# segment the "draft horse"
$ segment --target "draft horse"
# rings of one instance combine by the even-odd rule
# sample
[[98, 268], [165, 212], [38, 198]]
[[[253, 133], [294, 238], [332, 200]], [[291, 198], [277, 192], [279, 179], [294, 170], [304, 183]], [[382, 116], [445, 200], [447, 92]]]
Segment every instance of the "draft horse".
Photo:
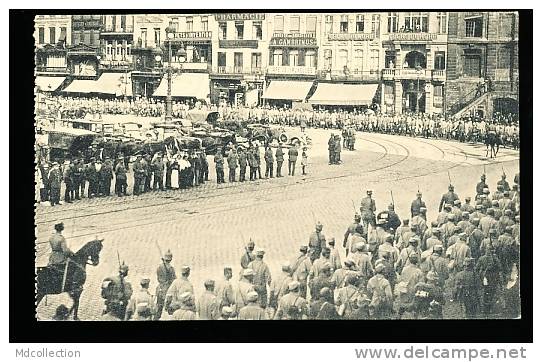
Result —
[[73, 300], [73, 319], [78, 321], [78, 315], [79, 301], [86, 278], [86, 265], [98, 266], [99, 262], [99, 255], [103, 247], [102, 243], [104, 239], [97, 239], [88, 242], [68, 259], [66, 264], [61, 264], [42, 267], [38, 267], [36, 273], [36, 306], [38, 306], [42, 299], [49, 294], [60, 294], [66, 291]]

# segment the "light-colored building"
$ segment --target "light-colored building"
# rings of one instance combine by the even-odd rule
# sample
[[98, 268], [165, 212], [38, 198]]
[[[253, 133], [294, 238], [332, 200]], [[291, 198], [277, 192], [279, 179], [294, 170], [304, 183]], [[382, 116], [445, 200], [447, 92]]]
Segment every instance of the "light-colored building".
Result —
[[265, 74], [264, 66], [268, 63], [268, 35], [266, 18], [270, 15], [262, 13], [222, 13], [214, 15], [214, 26], [212, 40], [211, 101], [215, 103], [223, 101], [239, 104], [258, 104], [261, 93]]
[[100, 70], [117, 70], [122, 71], [131, 70], [133, 59], [132, 55], [134, 27], [134, 15], [102, 15], [103, 30], [100, 33]]
[[51, 74], [66, 75], [68, 71], [67, 68], [67, 48], [71, 43], [71, 16], [67, 15], [37, 15], [35, 18], [34, 36], [36, 48], [36, 71], [40, 74], [46, 75]]
[[448, 12], [388, 12], [381, 15], [381, 29], [382, 45], [384, 53], [384, 68], [382, 72], [381, 100], [381, 111], [388, 113], [418, 112], [432, 114], [439, 114], [444, 113], [444, 85], [446, 81], [446, 67], [448, 28]]
[[382, 13], [334, 13], [332, 14], [322, 14], [322, 33], [320, 45], [320, 56], [319, 79], [328, 81], [349, 82], [360, 82], [379, 83], [381, 71], [384, 63], [381, 34], [382, 26]]

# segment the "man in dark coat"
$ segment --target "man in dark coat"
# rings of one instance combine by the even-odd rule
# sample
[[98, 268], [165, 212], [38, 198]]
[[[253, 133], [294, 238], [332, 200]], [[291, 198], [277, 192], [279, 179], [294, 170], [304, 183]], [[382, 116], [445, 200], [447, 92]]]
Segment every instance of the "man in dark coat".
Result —
[[115, 168], [115, 192], [120, 198], [122, 195], [126, 196], [127, 194], [127, 180], [126, 169], [124, 163], [123, 157], [119, 155], [118, 162]]
[[108, 196], [110, 195], [111, 184], [113, 177], [113, 167], [109, 158], [110, 157], [106, 157], [105, 161], [100, 171], [100, 177], [102, 189], [100, 191], [103, 195]]
[[98, 168], [102, 169], [101, 168], [101, 163], [99, 164], [97, 163], [95, 158], [92, 157], [89, 164], [86, 167], [85, 176], [89, 183], [88, 192], [88, 199], [98, 195], [99, 177], [99, 173]]
[[422, 199], [422, 194], [419, 190], [416, 195], [416, 199], [411, 203], [411, 217], [415, 217], [413, 216], [419, 215], [421, 206], [422, 207], [426, 207], [426, 205], [424, 201]]
[[85, 190], [85, 166], [82, 159], [77, 159], [74, 165], [73, 174], [74, 181], [75, 199], [79, 200], [83, 197]]
[[65, 187], [64, 201], [68, 203], [72, 203], [72, 201], [74, 194], [73, 166], [73, 162], [71, 161], [67, 161], [64, 165], [63, 172], [63, 178], [66, 188]]
[[334, 135], [332, 132], [328, 141], [329, 162], [329, 165], [335, 164], [335, 157], [334, 159], [335, 151], [335, 142]]
[[268, 178], [268, 177], [273, 178], [273, 166], [274, 160], [273, 153], [269, 145], [267, 145], [264, 157], [266, 164], [265, 177]]
[[293, 145], [289, 148], [288, 153], [289, 158], [288, 167], [290, 177], [295, 175], [295, 167], [298, 155], [298, 151], [295, 145]]
[[145, 175], [145, 171], [143, 167], [142, 162], [141, 155], [137, 155], [136, 160], [133, 165], [132, 167], [134, 174], [133, 196], [134, 195], [139, 195], [142, 191], [143, 185], [144, 187]]
[[217, 148], [216, 155], [215, 153], [214, 159], [217, 178], [217, 184], [224, 183], [224, 158], [222, 154], [222, 150], [221, 148]]
[[445, 204], [455, 205], [454, 204], [455, 200], [459, 200], [459, 199], [458, 195], [454, 192], [454, 186], [450, 184], [448, 188], [448, 192], [442, 196], [441, 201], [439, 207], [439, 212], [441, 212]]
[[239, 180], [240, 182], [244, 182], [246, 177], [246, 170], [248, 162], [247, 159], [247, 155], [244, 149], [240, 148], [238, 154], [238, 159], [240, 170]]
[[455, 278], [455, 282], [453, 292], [453, 299], [457, 300], [465, 308], [465, 315], [467, 319], [472, 319], [476, 317], [479, 307], [479, 292], [481, 288], [481, 284], [479, 279], [474, 270], [474, 259], [468, 257], [464, 262], [464, 270], [458, 273]]
[[283, 162], [284, 160], [284, 152], [282, 148], [282, 144], [280, 141], [278, 149], [276, 150], [275, 157], [277, 164], [276, 176], [278, 177], [282, 177], [281, 171]]
[[236, 170], [238, 166], [238, 157], [236, 152], [235, 149], [232, 149], [229, 154], [227, 158], [228, 165], [229, 171], [229, 182], [236, 182]]

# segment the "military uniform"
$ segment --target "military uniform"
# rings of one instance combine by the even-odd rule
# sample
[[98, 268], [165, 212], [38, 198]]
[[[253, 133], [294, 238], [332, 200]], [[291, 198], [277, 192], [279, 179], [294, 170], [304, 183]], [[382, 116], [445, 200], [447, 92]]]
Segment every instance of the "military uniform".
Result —
[[266, 263], [259, 259], [256, 259], [249, 264], [248, 268], [254, 270], [254, 289], [258, 294], [260, 306], [264, 308], [267, 306], [267, 285], [270, 285], [272, 280], [269, 269]]
[[365, 232], [367, 232], [369, 223], [374, 228], [376, 224], [375, 215], [376, 207], [376, 203], [371, 197], [367, 196], [361, 200], [360, 212], [362, 219], [364, 227]]
[[455, 276], [454, 283], [453, 298], [463, 305], [465, 309], [466, 318], [471, 319], [475, 318], [479, 307], [479, 292], [481, 288], [481, 284], [479, 278], [471, 268], [461, 271]]
[[161, 316], [165, 301], [167, 292], [169, 288], [172, 283], [176, 278], [174, 267], [167, 263], [164, 262], [158, 266], [157, 271], [157, 279], [159, 284], [156, 289], [156, 295], [157, 299], [156, 312], [155, 318], [158, 320]]
[[217, 182], [218, 184], [226, 182], [224, 180], [224, 159], [222, 154], [220, 150], [218, 150], [214, 157], [215, 166], [217, 178]]
[[489, 315], [491, 312], [496, 301], [496, 294], [501, 282], [501, 273], [502, 273], [500, 260], [492, 253], [487, 253], [480, 257], [476, 265], [476, 274], [481, 282], [482, 294], [482, 310], [485, 315]]
[[113, 178], [113, 168], [110, 162], [106, 161], [102, 166], [101, 170], [100, 171], [100, 180], [101, 180], [100, 184], [103, 188], [98, 192], [106, 196], [110, 196], [111, 182]]
[[289, 148], [288, 153], [288, 158], [289, 156], [288, 163], [288, 167], [289, 175], [294, 176], [295, 174], [295, 168], [297, 160], [298, 154], [297, 148], [293, 145]]
[[274, 319], [277, 320], [296, 320], [305, 319], [308, 315], [308, 305], [306, 299], [295, 293], [290, 292], [282, 297], [279, 301], [279, 304]]
[[416, 215], [420, 214], [420, 209], [423, 208], [421, 207], [426, 208], [426, 205], [424, 201], [418, 198], [411, 202], [411, 217], [413, 217]]
[[119, 303], [119, 314], [124, 317], [126, 313], [126, 309], [129, 302], [133, 294], [133, 290], [130, 282], [126, 281], [124, 276], [117, 275], [110, 278], [107, 278], [106, 281], [110, 281], [111, 285], [111, 291], [110, 295], [106, 299], [106, 303]]
[[224, 306], [230, 307], [235, 304], [235, 296], [232, 285], [230, 280], [225, 280], [218, 282], [215, 289], [218, 300], [219, 307], [220, 311]]
[[164, 190], [163, 180], [164, 168], [164, 163], [161, 157], [157, 157], [152, 163], [153, 177], [153, 190], [158, 190], [156, 189]]
[[[144, 188], [145, 176], [145, 170], [143, 166], [142, 161], [139, 159], [134, 162], [134, 163], [132, 167], [134, 174], [134, 176], [133, 195], [137, 195], [141, 194]], [[90, 187], [89, 185], [89, 189], [90, 191]]]
[[279, 145], [278, 149], [276, 151], [275, 155], [277, 166], [277, 168], [276, 173], [277, 177], [282, 177], [281, 170], [284, 159], [284, 151], [282, 150], [282, 146]]
[[140, 321], [151, 320], [156, 313], [156, 309], [154, 303], [153, 297], [146, 288], [142, 288], [136, 295], [131, 298], [128, 304], [126, 311], [126, 320], [136, 320]]
[[256, 302], [252, 302], [240, 309], [238, 317], [239, 320], [263, 320], [267, 319], [267, 317], [264, 309]]
[[370, 306], [373, 310], [373, 317], [376, 319], [388, 318], [392, 314], [393, 300], [393, 296], [390, 283], [382, 274], [377, 274], [368, 280], [367, 287], [367, 292], [368, 296], [371, 300]]
[[181, 308], [177, 310], [173, 313], [172, 318], [174, 320], [197, 320], [196, 313], [190, 308], [192, 307], [185, 306], [181, 306]]
[[247, 306], [248, 302], [247, 297], [249, 292], [254, 291], [255, 291], [254, 286], [253, 284], [244, 278], [238, 283], [237, 289], [236, 287], [235, 292], [235, 299], [236, 303], [235, 303], [237, 314], [246, 304]]
[[309, 245], [311, 256], [314, 260], [320, 257], [320, 255], [322, 248], [326, 247], [326, 239], [324, 234], [320, 231], [315, 231], [313, 232], [312, 232], [309, 238]]
[[229, 182], [236, 182], [236, 169], [238, 166], [238, 158], [236, 153], [232, 150], [228, 156], [227, 159], [229, 171]]
[[509, 191], [511, 190], [509, 184], [505, 179], [502, 179], [497, 182], [497, 186], [501, 186], [503, 187], [503, 191]]
[[60, 192], [62, 180], [62, 174], [59, 167], [54, 167], [49, 171], [48, 178], [50, 190], [50, 200], [51, 206], [58, 205], [60, 202]]
[[217, 297], [214, 293], [209, 291], [205, 291], [200, 297], [197, 302], [196, 310], [200, 320], [217, 320], [220, 315], [219, 303]]
[[125, 167], [123, 162], [120, 162], [116, 165], [115, 170], [116, 177], [115, 186], [115, 191], [119, 197], [122, 195], [127, 195], [127, 177], [126, 173], [127, 171]]
[[343, 319], [353, 319], [354, 309], [357, 308], [357, 300], [360, 296], [360, 294], [356, 287], [352, 285], [348, 285], [337, 290], [335, 294], [335, 303], [339, 308], [345, 310], [342, 314]]
[[270, 288], [269, 302], [269, 306], [276, 310], [278, 307], [278, 301], [287, 293], [288, 289], [288, 284], [292, 282], [293, 280], [292, 276], [289, 275], [289, 273], [283, 273], [279, 277], [272, 280]]
[[247, 156], [245, 151], [244, 150], [240, 150], [238, 154], [238, 158], [240, 170], [240, 174], [239, 179], [240, 182], [244, 182], [246, 177], [247, 160]]
[[264, 157], [266, 164], [265, 178], [266, 177], [274, 178], [273, 177], [273, 161], [274, 163], [273, 153], [270, 147], [269, 149], [269, 146], [265, 152]]
[[173, 309], [181, 304], [180, 297], [183, 293], [189, 292], [193, 294], [194, 291], [191, 283], [186, 277], [182, 277], [174, 280], [171, 284], [167, 290], [166, 295], [166, 300], [171, 299], [170, 304], [165, 307], [172, 309], [173, 306]]
[[443, 210], [444, 205], [447, 204], [453, 205], [455, 200], [459, 200], [459, 199], [458, 195], [454, 192], [452, 191], [450, 191], [442, 195], [441, 201], [439, 207], [439, 212]]
[[52, 252], [50, 256], [48, 265], [62, 265], [66, 263], [67, 258], [73, 254], [68, 247], [64, 236], [59, 233], [55, 233], [50, 237], [49, 241], [51, 248]]

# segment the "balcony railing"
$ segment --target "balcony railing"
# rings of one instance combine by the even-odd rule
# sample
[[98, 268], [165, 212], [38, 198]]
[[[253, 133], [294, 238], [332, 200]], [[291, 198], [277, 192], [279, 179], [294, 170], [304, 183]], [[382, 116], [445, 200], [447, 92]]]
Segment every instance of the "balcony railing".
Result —
[[[183, 62], [185, 63], [177, 62], [173, 62], [172, 61], [171, 66], [173, 70], [182, 70], [195, 71], [206, 72], [210, 71], [211, 65], [210, 63], [204, 62]], [[167, 61], [165, 64], [167, 67]]]
[[446, 79], [446, 71], [444, 70], [438, 69], [434, 69], [436, 70], [432, 70], [432, 80], [437, 81], [445, 81]]
[[393, 68], [387, 68], [382, 70], [382, 79], [385, 80], [401, 79], [414, 80], [420, 79], [421, 80], [431, 80], [433, 75], [433, 80], [438, 80], [440, 81], [445, 80], [445, 70], [431, 70], [423, 69], [419, 70], [412, 68], [405, 68], [401, 69]]
[[252, 67], [232, 66], [219, 66], [218, 65], [216, 74], [240, 75], [247, 74], [254, 75], [261, 74], [262, 70], [262, 69], [258, 67], [250, 68]]
[[267, 74], [280, 75], [297, 75], [316, 76], [316, 67], [304, 66], [267, 66]]
[[389, 33], [389, 41], [433, 41], [437, 39], [438, 34], [434, 33], [422, 32], [400, 32], [396, 33]]
[[331, 80], [342, 81], [378, 81], [380, 75], [378, 70], [364, 70], [355, 68], [353, 69], [349, 69], [345, 71], [344, 69], [333, 69], [329, 72], [323, 72], [324, 77], [328, 79], [328, 74]]
[[43, 66], [37, 66], [36, 69], [39, 72], [61, 73], [67, 73], [68, 71], [67, 66], [61, 67], [53, 67], [45, 66], [41, 65]]

